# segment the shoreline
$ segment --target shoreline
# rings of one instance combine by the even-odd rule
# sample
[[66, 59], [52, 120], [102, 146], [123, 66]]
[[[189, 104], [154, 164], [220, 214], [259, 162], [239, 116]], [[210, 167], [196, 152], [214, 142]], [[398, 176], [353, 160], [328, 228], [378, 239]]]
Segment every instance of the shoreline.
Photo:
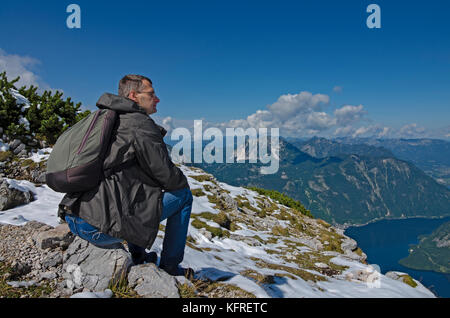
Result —
[[[445, 273], [436, 271], [429, 269], [414, 268], [400, 263], [400, 260], [408, 257], [411, 255], [408, 249], [407, 255], [401, 259], [394, 256], [388, 259], [388, 261], [378, 254], [370, 256], [366, 253], [368, 259], [377, 256], [377, 257], [371, 261], [376, 264], [379, 264], [384, 267], [384, 265], [389, 264], [382, 272], [384, 274], [389, 271], [397, 271], [405, 273], [409, 275], [414, 279], [420, 282], [438, 298], [448, 297], [448, 288], [444, 286], [442, 282], [450, 279], [450, 273]], [[384, 220], [396, 220], [419, 219], [416, 223], [420, 224], [421, 223], [420, 219], [425, 220], [442, 220], [442, 222], [446, 222], [450, 221], [450, 215], [438, 216], [422, 216], [416, 215], [418, 216], [380, 218], [372, 220], [363, 224], [342, 224], [345, 226], [344, 235], [348, 235], [345, 231], [350, 227], [359, 228], [366, 225]], [[365, 252], [367, 252], [360, 245], [359, 240], [354, 239], [359, 247]], [[395, 264], [395, 270], [390, 269], [391, 263], [393, 260]], [[366, 229], [356, 230], [361, 233]], [[393, 227], [395, 229], [395, 223]]]
[[351, 227], [360, 227], [368, 225], [372, 223], [373, 223], [384, 220], [402, 220], [419, 218], [430, 219], [442, 219], [450, 217], [450, 213], [449, 215], [441, 216], [410, 216], [406, 217], [388, 218], [384, 217], [371, 220], [365, 223], [359, 224], [351, 224], [347, 223], [341, 224], [333, 224], [332, 226], [337, 227], [335, 228], [343, 229], [344, 231]]

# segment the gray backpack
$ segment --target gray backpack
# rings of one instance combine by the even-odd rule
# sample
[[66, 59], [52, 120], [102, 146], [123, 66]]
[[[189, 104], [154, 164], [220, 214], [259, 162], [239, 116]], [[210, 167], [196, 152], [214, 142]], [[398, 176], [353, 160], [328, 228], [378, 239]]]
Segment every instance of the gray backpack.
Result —
[[69, 193], [83, 192], [89, 190], [98, 185], [101, 179], [110, 175], [114, 171], [103, 171], [103, 163], [110, 144], [111, 137], [117, 117], [116, 111], [108, 109], [101, 109], [92, 113], [71, 127], [58, 138], [48, 159], [47, 164], [46, 182], [49, 187], [58, 192]]

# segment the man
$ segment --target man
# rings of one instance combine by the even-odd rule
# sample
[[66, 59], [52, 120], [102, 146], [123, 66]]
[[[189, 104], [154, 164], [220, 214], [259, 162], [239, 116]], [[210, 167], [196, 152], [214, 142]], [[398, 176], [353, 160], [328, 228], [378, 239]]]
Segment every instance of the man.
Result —
[[97, 187], [82, 194], [74, 205], [66, 207], [65, 219], [73, 233], [97, 246], [108, 247], [126, 240], [134, 263], [156, 262], [156, 252], [146, 253], [145, 248], [150, 249], [157, 235], [160, 221], [167, 219], [159, 267], [172, 275], [193, 275], [192, 269], [184, 269], [179, 266], [183, 258], [193, 198], [186, 178], [179, 168], [174, 165], [169, 156], [163, 137], [167, 133], [164, 128], [156, 124], [148, 115], [155, 113], [159, 99], [156, 95], [150, 79], [139, 75], [127, 75], [119, 81], [119, 96], [107, 93], [101, 96], [97, 103], [97, 107], [112, 109], [118, 112], [118, 116], [112, 137], [112, 141], [104, 162], [104, 169], [114, 169], [112, 175], [103, 179]]

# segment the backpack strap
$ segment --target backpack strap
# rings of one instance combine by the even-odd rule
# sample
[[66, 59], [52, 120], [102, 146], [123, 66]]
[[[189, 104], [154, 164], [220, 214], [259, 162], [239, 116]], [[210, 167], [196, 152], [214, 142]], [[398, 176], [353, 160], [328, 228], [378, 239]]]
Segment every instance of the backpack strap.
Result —
[[117, 166], [110, 168], [104, 170], [103, 173], [104, 178], [108, 178], [115, 173], [129, 167], [133, 166], [137, 164], [137, 162], [135, 158], [132, 159], [122, 163]]

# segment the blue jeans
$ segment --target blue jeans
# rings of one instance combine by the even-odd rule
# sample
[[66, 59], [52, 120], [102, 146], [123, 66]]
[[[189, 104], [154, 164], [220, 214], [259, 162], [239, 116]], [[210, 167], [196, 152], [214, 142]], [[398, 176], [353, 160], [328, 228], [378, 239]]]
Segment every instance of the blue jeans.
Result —
[[[177, 265], [182, 262], [184, 255], [184, 251], [188, 229], [193, 199], [192, 194], [189, 188], [163, 193], [163, 208], [161, 221], [167, 219], [160, 262], [160, 266], [166, 266]], [[99, 247], [109, 247], [124, 241], [122, 239], [116, 238], [103, 233], [77, 216], [73, 215], [66, 215], [65, 218], [72, 233], [82, 238]], [[145, 253], [145, 248], [128, 242], [129, 251], [133, 254], [141, 253]]]

